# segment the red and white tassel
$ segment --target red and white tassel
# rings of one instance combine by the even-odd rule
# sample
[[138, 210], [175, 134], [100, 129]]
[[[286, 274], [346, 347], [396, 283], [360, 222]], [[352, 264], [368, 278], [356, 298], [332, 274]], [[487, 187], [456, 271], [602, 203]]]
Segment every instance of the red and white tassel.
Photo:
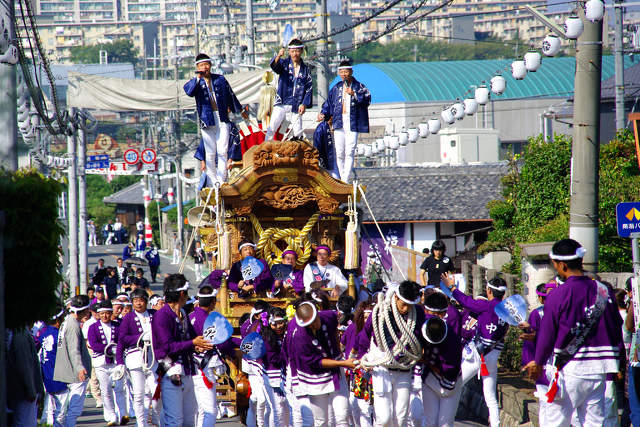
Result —
[[489, 376], [489, 372], [485, 362], [484, 355], [480, 355], [481, 360], [480, 375], [484, 377], [487, 376]]
[[559, 388], [558, 385], [558, 381], [559, 373], [556, 371], [555, 375], [554, 380], [549, 388], [548, 392], [546, 393], [547, 401], [548, 403], [552, 403], [554, 400], [556, 395]]

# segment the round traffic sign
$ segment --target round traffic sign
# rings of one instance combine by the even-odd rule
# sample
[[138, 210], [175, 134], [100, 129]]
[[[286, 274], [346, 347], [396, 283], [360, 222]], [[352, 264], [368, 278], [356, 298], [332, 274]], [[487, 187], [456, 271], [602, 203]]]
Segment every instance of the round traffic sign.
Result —
[[142, 161], [147, 164], [151, 164], [155, 162], [157, 158], [157, 156], [155, 150], [151, 148], [145, 148], [141, 153]]
[[140, 156], [137, 150], [133, 149], [129, 149], [124, 152], [124, 160], [126, 164], [131, 165], [137, 164], [139, 161]]

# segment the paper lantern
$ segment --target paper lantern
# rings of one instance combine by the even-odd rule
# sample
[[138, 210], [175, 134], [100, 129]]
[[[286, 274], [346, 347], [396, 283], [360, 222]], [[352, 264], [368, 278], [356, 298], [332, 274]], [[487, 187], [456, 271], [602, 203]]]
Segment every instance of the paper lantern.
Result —
[[577, 39], [582, 33], [584, 29], [584, 25], [581, 19], [577, 16], [571, 16], [566, 19], [564, 24], [565, 34], [569, 39]]
[[527, 72], [536, 72], [540, 66], [542, 58], [539, 52], [535, 51], [528, 51], [524, 56], [524, 61]]
[[174, 191], [172, 187], [169, 187], [167, 192], [167, 196], [169, 203], [169, 204], [173, 204], [175, 193], [174, 195]]
[[[408, 138], [410, 143], [415, 143], [417, 140], [419, 136], [420, 131], [416, 128], [411, 128], [409, 129], [408, 130]], [[428, 125], [426, 131], [428, 132]]]
[[[391, 141], [390, 136], [388, 140], [386, 136], [384, 139], [378, 139], [377, 142], [377, 152], [384, 152], [384, 151], [388, 146], [387, 144], [391, 145]], [[386, 142], [385, 140], [386, 138]]]
[[460, 102], [455, 103], [451, 108], [455, 118], [458, 120], [462, 120], [464, 117], [465, 113], [464, 104]]
[[521, 60], [517, 60], [517, 61], [512, 62], [511, 66], [512, 76], [517, 80], [523, 80], [526, 75], [527, 71], [525, 64], [525, 62]]
[[554, 35], [550, 34], [545, 37], [542, 43], [542, 52], [547, 56], [554, 57], [560, 50], [561, 46], [561, 42], [559, 38]]
[[476, 113], [478, 109], [478, 104], [475, 99], [476, 98], [468, 98], [464, 100], [464, 111], [466, 115], [472, 115]]
[[429, 132], [432, 134], [437, 134], [441, 128], [441, 124], [439, 119], [437, 118], [433, 118], [429, 120], [428, 124]]
[[441, 114], [442, 119], [445, 123], [450, 124], [454, 123], [456, 119], [451, 107], [444, 109]]
[[372, 156], [373, 152], [372, 147], [372, 145], [366, 144], [368, 145], [364, 145], [364, 156], [368, 158]]
[[429, 124], [427, 123], [421, 123], [418, 125], [419, 131], [419, 136], [423, 138], [426, 138], [428, 135], [430, 130], [429, 128]]
[[[391, 136], [390, 139], [390, 143], [388, 148], [395, 150], [399, 148], [400, 143], [400, 139], [399, 136]], [[408, 142], [408, 138], [403, 145], [406, 145]]]
[[357, 152], [359, 156], [363, 156], [365, 151], [364, 145], [362, 144], [358, 144], [357, 147]]
[[475, 89], [475, 98], [476, 102], [480, 105], [484, 105], [488, 102], [489, 98], [489, 89], [485, 86], [483, 85]]
[[586, 19], [592, 22], [596, 22], [602, 20], [605, 10], [605, 6], [603, 1], [599, 0], [588, 0], [585, 4], [585, 13]]
[[399, 142], [400, 145], [405, 146], [407, 145], [409, 141], [408, 132], [404, 131], [403, 131], [399, 133], [399, 135], [394, 138], [398, 138]]
[[389, 135], [385, 135], [382, 139], [383, 144], [383, 148], [387, 148], [390, 146], [391, 140], [391, 136]]
[[490, 82], [491, 86], [491, 92], [492, 92], [497, 95], [500, 95], [505, 91], [506, 87], [506, 80], [501, 75], [497, 75], [492, 78]]

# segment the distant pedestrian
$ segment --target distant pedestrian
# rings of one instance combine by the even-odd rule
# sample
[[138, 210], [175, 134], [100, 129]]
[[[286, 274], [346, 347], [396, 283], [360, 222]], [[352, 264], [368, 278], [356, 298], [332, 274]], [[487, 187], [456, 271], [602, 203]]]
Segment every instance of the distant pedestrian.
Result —
[[194, 261], [194, 268], [195, 276], [198, 281], [202, 279], [202, 268], [205, 261], [206, 257], [205, 253], [201, 246], [201, 244], [199, 241], [195, 243], [195, 247], [192, 254]]
[[107, 268], [105, 265], [105, 261], [102, 257], [98, 261], [98, 263], [94, 269], [94, 270], [92, 278], [92, 282], [94, 286], [98, 286], [102, 284], [107, 272]]
[[160, 264], [160, 258], [158, 250], [155, 247], [153, 243], [150, 243], [149, 248], [145, 255], [149, 265], [152, 283], [156, 283], [156, 278], [157, 274]]
[[89, 220], [88, 223], [87, 229], [88, 233], [88, 242], [89, 246], [97, 246], [96, 226], [93, 220]]
[[106, 293], [106, 299], [110, 299], [114, 298], [118, 291], [119, 287], [119, 280], [117, 274], [116, 269], [112, 267], [107, 267], [107, 276], [104, 280], [104, 285]]
[[133, 245], [130, 241], [123, 249], [122, 257], [123, 261], [125, 261], [130, 258], [132, 257], [133, 247]]
[[181, 249], [182, 243], [180, 238], [178, 237], [177, 233], [174, 233], [173, 236], [172, 240], [173, 256], [172, 264], [178, 264], [180, 263], [181, 253]]
[[41, 423], [51, 425], [54, 427], [61, 427], [64, 420], [62, 417], [63, 408], [67, 395], [67, 384], [53, 380], [56, 359], [58, 338], [60, 325], [64, 319], [64, 309], [60, 308], [59, 312], [48, 320], [45, 329], [40, 337], [42, 345], [39, 354], [39, 360], [41, 365], [44, 384], [46, 394], [45, 398], [43, 414], [41, 419]]
[[136, 272], [136, 276], [134, 282], [134, 286], [132, 286], [133, 289], [137, 288], [146, 290], [150, 288], [150, 285], [147, 279], [143, 277], [144, 271], [142, 268], [138, 268]]
[[105, 240], [105, 245], [110, 245], [113, 243], [114, 235], [113, 221], [108, 219], [108, 223], [104, 225], [103, 232], [103, 236]]
[[141, 218], [139, 217], [138, 216], [138, 220], [136, 223], [136, 235], [144, 235], [144, 224]]
[[144, 252], [146, 247], [146, 243], [143, 235], [138, 234], [136, 240], [136, 257], [141, 258], [144, 256]]
[[68, 427], [75, 426], [77, 417], [81, 415], [84, 404], [85, 394], [91, 368], [91, 362], [86, 343], [81, 331], [80, 324], [90, 317], [89, 300], [86, 295], [78, 295], [71, 298], [70, 313], [62, 325], [59, 336], [54, 373], [54, 380], [68, 384], [68, 396], [63, 426]]

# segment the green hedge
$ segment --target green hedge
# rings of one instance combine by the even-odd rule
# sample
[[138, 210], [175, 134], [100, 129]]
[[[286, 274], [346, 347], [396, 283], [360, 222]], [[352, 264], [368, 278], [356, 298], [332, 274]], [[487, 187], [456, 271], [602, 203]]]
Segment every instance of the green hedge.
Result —
[[5, 214], [5, 221], [3, 245], [5, 278], [5, 309], [6, 327], [12, 329], [28, 325], [38, 320], [46, 319], [55, 313], [57, 304], [60, 300], [57, 290], [62, 281], [59, 240], [64, 233], [64, 229], [58, 219], [58, 197], [63, 191], [63, 185], [55, 180], [45, 177], [33, 170], [22, 170], [15, 172], [1, 170], [0, 175], [0, 208]]

